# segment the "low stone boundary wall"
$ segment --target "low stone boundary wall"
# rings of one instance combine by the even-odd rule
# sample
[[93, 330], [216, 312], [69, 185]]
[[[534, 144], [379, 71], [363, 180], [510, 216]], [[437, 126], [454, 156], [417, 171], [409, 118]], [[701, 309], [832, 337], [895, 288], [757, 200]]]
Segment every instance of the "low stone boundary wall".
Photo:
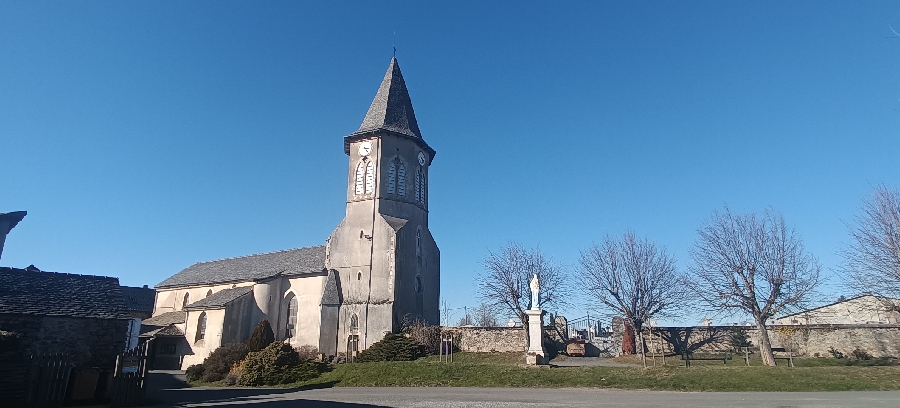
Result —
[[459, 347], [460, 351], [473, 352], [523, 352], [525, 349], [525, 330], [521, 327], [446, 327], [442, 330], [446, 333], [452, 333], [457, 346]]
[[[900, 325], [776, 325], [767, 327], [772, 347], [781, 347], [792, 350], [798, 355], [831, 357], [830, 348], [849, 356], [857, 347], [875, 357], [900, 357]], [[759, 345], [759, 334], [757, 328], [752, 326], [702, 326], [700, 327], [663, 327], [653, 328], [653, 336], [645, 332], [647, 347], [654, 352], [680, 353], [684, 348], [693, 351], [722, 351], [731, 349], [730, 341], [733, 331], [744, 330], [747, 334], [755, 347]]]

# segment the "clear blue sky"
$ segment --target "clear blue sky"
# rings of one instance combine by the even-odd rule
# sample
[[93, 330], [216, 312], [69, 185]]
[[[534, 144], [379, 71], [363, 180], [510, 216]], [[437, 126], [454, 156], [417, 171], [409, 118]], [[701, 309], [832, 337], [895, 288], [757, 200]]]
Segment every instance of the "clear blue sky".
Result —
[[[453, 307], [476, 304], [473, 281], [487, 252], [513, 240], [539, 248], [564, 265], [574, 266], [581, 248], [629, 228], [669, 248], [684, 269], [697, 229], [709, 214], [727, 204], [736, 211], [780, 210], [830, 276], [841, 267], [837, 253], [860, 201], [876, 183], [900, 187], [900, 37], [900, 3], [892, 2], [624, 2], [555, 4], [551, 2], [252, 2], [26, 2], [0, 0], [0, 212], [26, 210], [30, 213], [8, 238], [2, 265], [119, 277], [127, 285], [155, 284], [195, 262], [321, 244], [343, 218], [347, 164], [341, 138], [358, 127], [388, 66], [394, 44], [425, 140], [438, 151], [431, 172], [431, 229], [442, 251], [442, 293]], [[825, 293], [843, 292], [835, 280]]]

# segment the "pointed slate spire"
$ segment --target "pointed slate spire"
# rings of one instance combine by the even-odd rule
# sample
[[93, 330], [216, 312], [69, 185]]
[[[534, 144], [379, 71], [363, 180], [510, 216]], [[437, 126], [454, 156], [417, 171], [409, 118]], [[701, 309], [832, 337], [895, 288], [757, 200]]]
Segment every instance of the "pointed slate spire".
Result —
[[385, 76], [367, 113], [359, 129], [355, 134], [376, 130], [386, 130], [422, 139], [414, 113], [410, 98], [396, 58], [393, 57]]

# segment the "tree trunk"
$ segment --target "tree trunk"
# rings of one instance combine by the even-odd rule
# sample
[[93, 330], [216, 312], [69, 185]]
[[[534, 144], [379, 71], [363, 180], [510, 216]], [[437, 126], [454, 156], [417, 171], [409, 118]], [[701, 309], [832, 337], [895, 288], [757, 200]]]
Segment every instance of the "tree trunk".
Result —
[[635, 344], [635, 334], [633, 326], [626, 320], [623, 325], [622, 354], [627, 355], [632, 355], [636, 353]]
[[775, 360], [766, 326], [764, 321], [757, 320], [757, 327], [759, 335], [759, 342], [760, 354], [763, 360], [763, 363], [767, 366], [775, 366]]
[[647, 368], [646, 356], [644, 339], [642, 331], [642, 327], [639, 325], [635, 325], [635, 330], [638, 335], [639, 343], [636, 347], [639, 347], [641, 357], [644, 368]]

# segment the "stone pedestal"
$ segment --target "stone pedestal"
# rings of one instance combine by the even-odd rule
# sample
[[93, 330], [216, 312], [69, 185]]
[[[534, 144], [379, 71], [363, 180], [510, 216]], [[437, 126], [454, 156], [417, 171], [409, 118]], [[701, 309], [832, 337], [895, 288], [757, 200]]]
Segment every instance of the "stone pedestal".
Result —
[[527, 351], [526, 364], [531, 365], [549, 365], [549, 360], [547, 354], [543, 346], [542, 317], [543, 311], [539, 309], [532, 309], [524, 311], [528, 316], [528, 325], [529, 347]]

